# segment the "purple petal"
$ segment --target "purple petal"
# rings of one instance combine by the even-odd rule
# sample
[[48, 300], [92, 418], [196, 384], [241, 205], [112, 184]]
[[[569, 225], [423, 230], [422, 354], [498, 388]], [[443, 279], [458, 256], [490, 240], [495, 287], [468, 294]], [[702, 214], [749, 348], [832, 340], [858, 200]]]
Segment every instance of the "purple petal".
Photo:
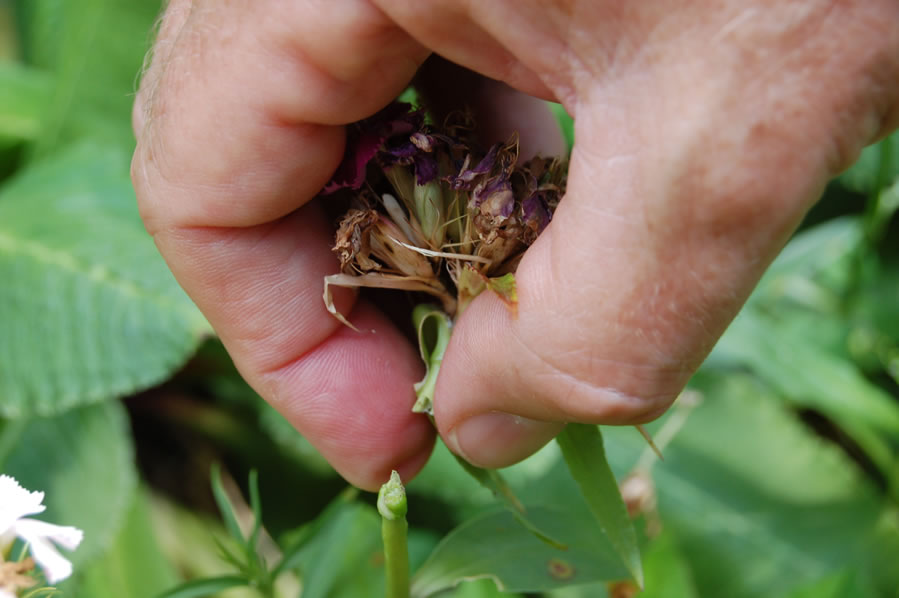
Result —
[[532, 243], [540, 233], [544, 230], [551, 220], [551, 215], [539, 193], [534, 193], [522, 201], [522, 215], [524, 224], [528, 232], [526, 242]]
[[389, 156], [385, 161], [389, 165], [393, 163], [408, 164], [413, 161], [414, 157], [420, 152], [419, 148], [411, 142], [407, 142], [395, 147], [384, 148], [383, 152]]
[[432, 152], [434, 149], [435, 138], [429, 135], [417, 131], [410, 136], [410, 140], [412, 144], [424, 152]]
[[[502, 174], [493, 178], [478, 184], [473, 191], [471, 195], [471, 202], [475, 207], [479, 207], [489, 198], [496, 194], [502, 194], [511, 193], [512, 189], [508, 176]], [[511, 215], [511, 208], [506, 216]]]
[[408, 135], [421, 128], [425, 119], [421, 111], [413, 111], [411, 105], [402, 103], [394, 102], [372, 116], [348, 127], [345, 153], [341, 162], [331, 179], [325, 186], [322, 193], [329, 194], [343, 188], [360, 189], [365, 179], [367, 165], [390, 138], [399, 135]]
[[474, 168], [468, 168], [470, 157], [466, 157], [465, 162], [461, 168], [459, 174], [449, 179], [452, 188], [457, 190], [459, 189], [468, 188], [471, 182], [481, 175], [488, 174], [496, 163], [497, 156], [502, 144], [495, 144]]
[[431, 154], [421, 153], [414, 158], [414, 167], [416, 179], [416, 184], [423, 185], [435, 179], [439, 169], [437, 159]]

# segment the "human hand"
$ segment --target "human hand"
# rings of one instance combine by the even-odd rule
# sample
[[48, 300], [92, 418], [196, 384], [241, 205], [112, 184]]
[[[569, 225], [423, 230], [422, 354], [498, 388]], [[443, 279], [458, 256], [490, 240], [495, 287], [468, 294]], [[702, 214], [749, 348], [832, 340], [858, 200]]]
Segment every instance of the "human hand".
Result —
[[[849, 164], [863, 147], [899, 125], [899, 5], [894, 0], [739, 2], [487, 1], [467, 4], [448, 0], [332, 0], [321, 2], [171, 0], [133, 111], [138, 142], [132, 173], [144, 222], [177, 278], [212, 323], [246, 380], [289, 419], [351, 483], [374, 490], [394, 467], [410, 478], [426, 461], [434, 435], [427, 419], [411, 414], [412, 384], [422, 376], [417, 354], [377, 310], [348, 293], [337, 296], [337, 307], [359, 326], [377, 331], [363, 336], [341, 325], [325, 310], [321, 298], [323, 276], [336, 271], [330, 228], [315, 197], [344, 153], [344, 125], [374, 113], [401, 92], [431, 52], [527, 93], [562, 102], [575, 119], [576, 137], [566, 195], [550, 225], [526, 254], [517, 271], [518, 318], [488, 293], [477, 298], [457, 324], [436, 385], [436, 424], [449, 446], [476, 464], [495, 468], [525, 457], [557, 433], [563, 422], [635, 423], [656, 417], [669, 405], [742, 304], [754, 285], [831, 176]], [[529, 116], [525, 141], [538, 150], [558, 146], [533, 101], [507, 92], [478, 99], [499, 131], [524, 112]]]

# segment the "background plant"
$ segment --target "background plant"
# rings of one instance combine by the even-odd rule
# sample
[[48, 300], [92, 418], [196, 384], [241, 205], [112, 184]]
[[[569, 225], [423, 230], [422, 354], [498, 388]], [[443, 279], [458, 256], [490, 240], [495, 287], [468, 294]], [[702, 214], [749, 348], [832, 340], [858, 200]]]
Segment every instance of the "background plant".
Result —
[[[203, 318], [178, 288], [140, 223], [127, 173], [133, 144], [129, 119], [134, 86], [159, 6], [151, 0], [0, 0], [0, 470], [47, 494], [47, 520], [83, 528], [86, 540], [72, 556], [77, 575], [59, 588], [69, 597], [152, 597], [184, 580], [229, 575], [235, 568], [219, 557], [220, 546], [235, 548], [220, 520], [208, 482], [210, 463], [224, 462], [223, 484], [240, 516], [253, 511], [237, 507], [250, 489], [232, 484], [257, 467], [265, 527], [257, 545], [262, 555], [295, 553], [278, 596], [378, 596], [383, 586], [380, 525], [372, 496], [352, 493], [305, 441], [241, 381]], [[630, 428], [603, 428], [606, 452], [619, 481], [638, 467], [633, 502], [642, 536], [647, 596], [757, 597], [848, 596], [897, 598], [899, 585], [899, 343], [897, 242], [892, 216], [899, 203], [899, 140], [895, 136], [865, 151], [859, 163], [833, 183], [691, 384], [690, 399], [649, 428], [661, 436], [677, 430], [665, 448], [665, 463], [642, 459], [646, 443]], [[603, 596], [610, 588], [598, 580], [626, 576], [605, 539], [585, 525], [591, 516], [553, 446], [504, 473], [535, 523], [572, 547], [562, 554], [534, 539], [439, 447], [423, 474], [408, 484], [410, 561], [414, 591], [425, 594], [472, 577], [491, 576], [509, 590], [552, 597]], [[459, 584], [455, 596], [496, 596], [492, 580]], [[256, 595], [254, 589], [234, 588], [227, 596]]]

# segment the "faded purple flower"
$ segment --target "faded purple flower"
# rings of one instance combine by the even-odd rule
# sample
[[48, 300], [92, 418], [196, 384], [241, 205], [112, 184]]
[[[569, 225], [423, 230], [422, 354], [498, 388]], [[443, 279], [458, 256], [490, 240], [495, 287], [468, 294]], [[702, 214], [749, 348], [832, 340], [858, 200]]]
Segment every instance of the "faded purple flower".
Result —
[[359, 189], [365, 181], [367, 164], [384, 148], [385, 143], [393, 137], [404, 135], [408, 136], [422, 127], [424, 122], [423, 114], [419, 111], [414, 111], [409, 104], [394, 102], [374, 115], [348, 127], [345, 154], [340, 164], [331, 179], [323, 189], [323, 194], [330, 194], [342, 188]]
[[531, 195], [522, 201], [522, 220], [525, 230], [523, 240], [529, 245], [534, 242], [539, 234], [544, 230], [551, 220], [552, 216], [544, 201], [541, 196], [542, 192], [536, 192]]
[[467, 155], [458, 175], [448, 177], [452, 189], [456, 190], [467, 189], [471, 189], [471, 183], [476, 180], [479, 176], [488, 174], [492, 171], [497, 159], [497, 155], [503, 144], [495, 144], [481, 160], [473, 168], [469, 168], [471, 158], [471, 154]]

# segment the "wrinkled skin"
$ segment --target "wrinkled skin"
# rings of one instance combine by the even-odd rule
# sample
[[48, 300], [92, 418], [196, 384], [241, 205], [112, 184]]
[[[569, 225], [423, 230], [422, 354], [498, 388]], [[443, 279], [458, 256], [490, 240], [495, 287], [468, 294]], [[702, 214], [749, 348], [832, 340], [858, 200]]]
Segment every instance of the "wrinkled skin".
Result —
[[[179, 281], [212, 322], [244, 377], [294, 424], [350, 482], [373, 490], [397, 467], [406, 479], [426, 463], [434, 435], [428, 420], [410, 413], [413, 383], [422, 373], [416, 352], [376, 309], [348, 293], [338, 298], [339, 309], [367, 334], [341, 326], [322, 306], [322, 277], [337, 270], [329, 224], [313, 197], [328, 180], [344, 153], [344, 124], [372, 115], [403, 89], [432, 52], [526, 94], [560, 101], [576, 119], [576, 140], [567, 192], [551, 224], [528, 251], [518, 270], [519, 307], [517, 320], [489, 293], [478, 297], [458, 323], [437, 385], [436, 422], [448, 445], [478, 465], [505, 466], [535, 451], [569, 421], [623, 424], [647, 421], [662, 413], [686, 383], [831, 176], [850, 164], [863, 147], [897, 127], [899, 105], [899, 3], [894, 0], [642, 1], [580, 0], [326, 0], [172, 0], [161, 23], [153, 58], [137, 96], [133, 120], [138, 141], [132, 172], [145, 224]], [[475, 106], [492, 142], [520, 126], [524, 151], [560, 152], [563, 147], [549, 115], [538, 101], [496, 83], [460, 74], [457, 93]]]

